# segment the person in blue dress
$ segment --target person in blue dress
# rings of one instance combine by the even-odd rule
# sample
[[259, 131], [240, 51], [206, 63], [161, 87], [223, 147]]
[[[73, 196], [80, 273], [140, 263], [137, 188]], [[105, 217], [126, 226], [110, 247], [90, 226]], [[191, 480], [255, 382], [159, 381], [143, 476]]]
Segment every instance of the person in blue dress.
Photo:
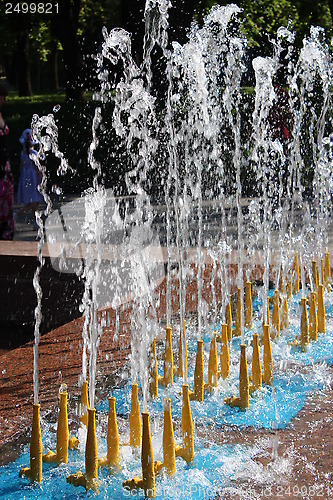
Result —
[[[33, 217], [33, 221], [35, 221], [35, 212], [38, 211], [39, 203], [44, 201], [43, 195], [39, 192], [38, 187], [41, 180], [41, 175], [33, 159], [34, 156], [37, 155], [37, 151], [33, 149], [35, 143], [32, 139], [31, 129], [25, 129], [22, 134], [19, 140], [23, 147], [21, 154], [20, 176], [17, 193], [17, 203], [26, 205], [21, 212], [26, 212], [31, 211]], [[37, 228], [36, 222], [34, 222], [34, 228]]]

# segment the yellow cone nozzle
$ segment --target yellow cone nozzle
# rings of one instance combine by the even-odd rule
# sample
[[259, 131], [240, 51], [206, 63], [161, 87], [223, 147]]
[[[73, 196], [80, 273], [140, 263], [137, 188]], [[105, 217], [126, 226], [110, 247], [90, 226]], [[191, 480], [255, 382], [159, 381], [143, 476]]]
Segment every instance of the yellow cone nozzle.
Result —
[[329, 251], [325, 252], [324, 263], [324, 273], [325, 283], [325, 287], [330, 293], [331, 289], [331, 273], [329, 257]]
[[176, 447], [176, 455], [182, 458], [189, 464], [193, 460], [194, 456], [194, 446], [193, 427], [193, 423], [190, 406], [189, 389], [188, 384], [183, 384], [182, 389], [182, 447]]
[[68, 451], [69, 433], [68, 424], [67, 401], [67, 392], [60, 392], [60, 408], [58, 422], [57, 435], [57, 439], [56, 454], [58, 458], [59, 463], [68, 463]]
[[197, 343], [196, 364], [195, 363], [194, 380], [193, 392], [190, 396], [191, 400], [201, 401], [202, 402], [204, 398], [204, 376], [203, 353], [203, 341], [198, 339]]
[[314, 291], [317, 291], [318, 287], [318, 275], [317, 262], [318, 261], [314, 260], [312, 262], [312, 279]]
[[139, 407], [138, 390], [138, 384], [134, 382], [131, 386], [132, 390], [131, 404], [130, 419], [130, 446], [135, 448], [140, 447], [141, 443], [141, 420]]
[[289, 325], [289, 316], [288, 305], [287, 294], [285, 290], [285, 294], [283, 298], [282, 307], [280, 318], [280, 330], [287, 330]]
[[283, 267], [281, 263], [280, 270], [279, 281], [278, 285], [278, 289], [281, 295], [284, 291], [285, 287], [283, 281]]
[[244, 409], [249, 407], [249, 381], [247, 361], [246, 354], [246, 345], [242, 344], [241, 347], [240, 373], [239, 378], [239, 395], [241, 404], [240, 408]]
[[85, 472], [87, 481], [93, 483], [97, 480], [98, 470], [98, 459], [97, 444], [95, 422], [95, 408], [88, 408], [88, 424], [87, 439], [85, 455], [85, 466], [86, 470]]
[[271, 347], [269, 329], [269, 325], [263, 325], [264, 337], [264, 342], [263, 363], [264, 367], [262, 380], [265, 385], [271, 385], [273, 381], [273, 364]]
[[[183, 377], [183, 351], [182, 332], [180, 328], [179, 346], [178, 367], [179, 368], [174, 368], [174, 374], [179, 377]], [[186, 322], [184, 319], [184, 325], [183, 332], [184, 336], [185, 352], [185, 362], [186, 376], [186, 380], [187, 380], [188, 358], [187, 350], [186, 329]]]
[[[79, 427], [83, 429], [83, 427], [87, 429], [88, 423], [88, 411], [89, 407], [88, 392], [88, 382], [85, 380], [81, 388], [81, 396], [79, 416]], [[73, 435], [69, 440], [68, 448], [71, 450], [75, 450], [79, 448], [79, 439]]]
[[249, 328], [250, 330], [253, 326], [252, 321], [253, 312], [252, 301], [251, 282], [247, 280], [246, 284], [245, 303], [244, 319], [245, 317], [245, 327]]
[[268, 296], [267, 299], [267, 311], [266, 318], [263, 319], [262, 325], [263, 327], [265, 323], [266, 324], [270, 325], [270, 316], [269, 307], [270, 301]]
[[155, 484], [154, 458], [149, 420], [149, 412], [142, 412], [142, 444], [141, 453], [142, 475], [142, 479], [137, 476], [123, 482], [123, 486], [127, 491], [138, 489], [143, 489], [145, 498], [155, 498], [156, 495]]
[[57, 438], [56, 453], [49, 451], [47, 454], [43, 455], [43, 461], [47, 463], [54, 463], [58, 464], [63, 463], [67, 464], [68, 460], [69, 436], [68, 422], [67, 405], [67, 392], [60, 392], [60, 408], [58, 420], [57, 433]]
[[164, 360], [164, 376], [159, 379], [159, 383], [163, 386], [171, 386], [173, 383], [173, 378], [174, 366], [173, 361], [172, 338], [172, 330], [169, 326], [166, 329], [166, 340]]
[[85, 453], [85, 475], [80, 471], [67, 477], [67, 482], [76, 486], [83, 486], [87, 490], [91, 489], [96, 492], [98, 485], [98, 457], [96, 433], [95, 420], [95, 408], [88, 408], [88, 422], [87, 437]]
[[[291, 270], [289, 270], [288, 273], [287, 277], [286, 292], [287, 297], [289, 300], [292, 296], [292, 284], [293, 274]], [[267, 324], [269, 324], [268, 322]]]
[[42, 442], [40, 422], [40, 405], [37, 403], [33, 405], [33, 416], [31, 436], [30, 447], [30, 468], [24, 468], [20, 470], [19, 475], [20, 477], [24, 476], [29, 477], [31, 481], [39, 483], [42, 481]]
[[158, 397], [158, 370], [157, 365], [156, 348], [155, 339], [154, 339], [150, 347], [149, 356], [149, 393], [150, 397], [154, 399]]
[[313, 291], [311, 291], [310, 303], [309, 320], [309, 338], [313, 341], [317, 341], [318, 322], [317, 320], [316, 299], [316, 293]]
[[232, 340], [233, 327], [232, 322], [231, 300], [231, 295], [229, 295], [229, 299], [228, 303], [226, 307], [225, 316], [225, 322], [227, 325], [227, 331], [229, 342], [233, 341]]
[[164, 400], [164, 417], [163, 440], [163, 462], [155, 462], [155, 472], [160, 472], [163, 467], [169, 476], [173, 476], [176, 471], [176, 464], [175, 460], [176, 456], [175, 451], [175, 443], [171, 412], [171, 399], [169, 398]]
[[103, 467], [104, 466], [119, 470], [119, 436], [117, 422], [115, 406], [115, 397], [108, 397], [109, 407], [108, 417], [107, 440], [107, 457], [99, 459], [98, 465]]
[[300, 343], [302, 347], [304, 347], [308, 346], [309, 342], [309, 327], [307, 311], [306, 302], [307, 304], [307, 300], [304, 296], [301, 299], [302, 308], [301, 317], [301, 328]]
[[142, 412], [142, 424], [143, 428], [142, 437], [142, 453], [141, 458], [143, 478], [143, 486], [144, 492], [146, 497], [151, 498], [155, 498], [155, 481], [154, 464], [154, 460], [152, 444], [148, 412]]
[[221, 343], [220, 360], [220, 364], [221, 368], [220, 375], [223, 379], [227, 378], [229, 374], [230, 360], [229, 350], [228, 339], [227, 330], [227, 326], [224, 322], [221, 326], [222, 330]]
[[217, 334], [218, 333], [214, 332], [211, 341], [210, 347], [210, 351], [208, 365], [208, 383], [204, 386], [206, 390], [211, 391], [217, 386], [218, 376], [218, 366], [217, 349], [216, 338]]
[[235, 323], [235, 327], [233, 333], [234, 336], [241, 336], [241, 305], [242, 297], [241, 288], [238, 288], [237, 303], [236, 310]]
[[88, 423], [88, 411], [89, 407], [88, 390], [88, 381], [84, 381], [84, 382], [81, 389], [81, 396], [80, 415], [79, 422], [80, 426], [84, 425], [87, 429]]
[[307, 348], [309, 344], [309, 324], [308, 320], [306, 304], [307, 304], [307, 298], [302, 296], [301, 301], [301, 311], [300, 330], [300, 334], [296, 340], [290, 344], [296, 346], [297, 346], [303, 349]]
[[224, 400], [226, 404], [232, 407], [238, 407], [243, 410], [247, 409], [249, 406], [249, 381], [247, 361], [246, 354], [246, 345], [242, 343], [240, 347], [241, 349], [240, 363], [239, 386], [239, 397], [235, 396], [229, 397]]
[[322, 284], [321, 283], [318, 287], [318, 309], [317, 313], [318, 327], [318, 332], [321, 333], [325, 333], [325, 310], [324, 299], [323, 288], [324, 288]]
[[300, 278], [299, 265], [298, 252], [296, 252], [293, 265], [293, 285], [292, 292], [294, 295], [298, 293], [299, 291], [299, 282]]
[[253, 334], [253, 345], [252, 368], [252, 385], [250, 388], [250, 392], [254, 392], [262, 387], [262, 371], [260, 358], [259, 347], [259, 338], [258, 334]]
[[273, 339], [277, 337], [278, 339], [280, 336], [280, 317], [279, 304], [280, 300], [279, 295], [279, 291], [275, 289], [273, 296], [273, 309], [272, 313], [271, 338]]

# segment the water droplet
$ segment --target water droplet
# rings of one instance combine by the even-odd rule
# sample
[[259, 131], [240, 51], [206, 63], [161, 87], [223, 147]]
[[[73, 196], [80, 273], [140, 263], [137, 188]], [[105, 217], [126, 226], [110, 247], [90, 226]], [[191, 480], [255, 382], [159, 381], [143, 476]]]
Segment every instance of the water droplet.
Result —
[[51, 191], [56, 194], [59, 195], [63, 194], [62, 193], [62, 188], [60, 187], [55, 184], [53, 185], [52, 186]]
[[61, 106], [58, 104], [53, 107], [53, 111], [56, 113], [57, 112], [61, 109]]
[[63, 383], [61, 383], [59, 390], [59, 396], [62, 392], [63, 393], [67, 392], [67, 384]]

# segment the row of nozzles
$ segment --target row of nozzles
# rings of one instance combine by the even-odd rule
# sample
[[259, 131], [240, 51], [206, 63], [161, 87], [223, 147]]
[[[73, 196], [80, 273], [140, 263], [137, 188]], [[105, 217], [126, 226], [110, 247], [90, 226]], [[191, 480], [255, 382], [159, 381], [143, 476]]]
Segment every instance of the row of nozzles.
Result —
[[[80, 471], [67, 477], [68, 483], [96, 491], [98, 487], [98, 467], [108, 467], [112, 473], [121, 470], [119, 462], [119, 447], [123, 445], [129, 445], [135, 448], [141, 447], [142, 478], [135, 477], [122, 483], [125, 489], [142, 489], [146, 497], [155, 497], [155, 476], [164, 468], [169, 475], [176, 473], [176, 456], [182, 457], [188, 464], [192, 461], [194, 454], [193, 423], [190, 406], [188, 385], [184, 384], [182, 388], [183, 403], [182, 416], [182, 446], [176, 446], [175, 442], [171, 412], [171, 399], [166, 399], [164, 403], [163, 458], [163, 462], [154, 462], [149, 419], [149, 412], [142, 412], [142, 439], [141, 435], [141, 423], [138, 394], [138, 384], [132, 384], [132, 397], [130, 419], [130, 442], [120, 444], [115, 407], [115, 397], [109, 397], [109, 405], [107, 439], [107, 457], [98, 458], [95, 422], [95, 409], [86, 407], [81, 420], [82, 425], [87, 424], [87, 433], [85, 453], [85, 474]], [[60, 392], [60, 408], [58, 420], [56, 453], [50, 451], [46, 454], [42, 455], [42, 442], [40, 420], [40, 404], [33, 404], [33, 419], [30, 448], [30, 467], [21, 469], [20, 476], [26, 476], [35, 482], [42, 482], [42, 462], [59, 464], [68, 462], [68, 450], [77, 448], [78, 442], [77, 438], [69, 438], [67, 410], [67, 392]], [[83, 387], [81, 398], [81, 407], [87, 402], [87, 382]]]
[[[143, 489], [146, 497], [155, 497], [155, 476], [163, 467], [171, 476], [176, 472], [175, 457], [180, 455], [188, 464], [192, 461], [194, 454], [193, 427], [190, 405], [190, 400], [204, 401], [204, 389], [210, 392], [216, 387], [219, 376], [225, 379], [229, 376], [229, 343], [232, 339], [232, 335], [238, 335], [241, 293], [239, 289], [238, 294], [235, 326], [233, 330], [230, 297], [226, 310], [226, 323], [222, 323], [221, 336], [214, 332], [211, 340], [208, 364], [208, 382], [204, 384], [203, 341], [198, 339], [194, 377], [193, 393], [185, 383], [182, 387], [183, 404], [182, 415], [182, 446], [175, 445], [171, 411], [171, 401], [165, 399], [163, 441], [163, 462], [154, 463], [148, 412], [142, 412], [142, 436], [137, 384], [132, 384], [132, 397], [130, 419], [130, 438], [129, 445], [136, 448], [141, 446], [142, 478], [136, 477], [124, 482], [123, 487], [131, 489]], [[233, 407], [237, 406], [245, 410], [249, 405], [249, 394], [259, 389], [263, 384], [271, 384], [273, 379], [273, 364], [270, 340], [270, 323], [274, 339], [280, 335], [280, 330], [288, 327], [288, 319], [287, 286], [283, 287], [280, 274], [279, 287], [274, 291], [272, 318], [267, 313], [267, 321], [263, 326], [263, 374], [261, 366], [258, 334], [253, 334], [252, 383], [250, 387], [246, 354], [246, 345], [241, 344], [239, 384], [239, 396], [233, 396], [225, 399], [225, 403]], [[96, 490], [98, 485], [98, 466], [106, 466], [113, 470], [119, 470], [119, 437], [117, 425], [114, 396], [109, 398], [109, 407], [106, 457], [98, 459], [95, 423], [95, 409], [89, 408], [87, 381], [82, 385], [80, 425], [87, 426], [87, 435], [85, 457], [85, 473], [78, 472], [67, 477], [67, 481], [74, 485]], [[30, 467], [21, 469], [20, 476], [28, 476], [33, 481], [40, 482], [42, 478], [42, 461], [59, 464], [68, 462], [68, 450], [78, 448], [78, 439], [74, 437], [69, 438], [67, 410], [67, 392], [63, 390], [60, 394], [60, 409], [58, 421], [56, 453], [50, 451], [43, 456], [39, 413], [41, 405], [33, 404], [33, 420], [30, 451]], [[307, 314], [307, 297], [301, 297], [301, 320], [300, 335], [292, 344], [306, 349], [310, 339], [317, 340], [317, 331], [325, 333], [325, 311], [323, 293], [324, 287], [330, 291], [330, 277], [329, 256], [328, 251], [325, 255], [325, 268], [322, 260], [321, 281], [319, 285], [316, 261], [312, 265], [312, 283], [316, 289], [311, 291], [309, 321]], [[172, 334], [171, 328], [167, 326], [164, 360], [164, 377], [158, 376], [155, 339], [152, 344], [149, 356], [149, 394], [153, 398], [158, 396], [158, 382], [163, 386], [172, 386], [174, 374], [183, 378], [183, 367], [185, 367], [187, 380], [187, 360], [186, 329], [184, 324], [184, 345], [180, 337], [179, 348], [179, 364], [177, 369], [173, 365]], [[247, 281], [245, 297], [245, 325], [252, 329], [252, 306], [251, 283]], [[294, 287], [290, 277], [290, 289], [294, 294], [299, 292], [299, 278], [298, 255], [296, 254], [290, 276], [294, 276]], [[280, 290], [285, 291], [281, 318], [280, 316]], [[217, 340], [221, 342], [220, 363], [220, 371], [218, 367]]]
[[[28, 477], [35, 482], [41, 482], [42, 478], [42, 462], [58, 464], [68, 462], [68, 450], [73, 450], [78, 448], [79, 444], [78, 438], [69, 436], [67, 405], [67, 390], [61, 388], [59, 392], [60, 401], [60, 405], [57, 430], [57, 437], [56, 452], [50, 451], [43, 455], [42, 450], [42, 443], [40, 421], [40, 404], [38, 403], [33, 405], [33, 416], [30, 447], [30, 467], [21, 469], [19, 475]], [[88, 391], [88, 383], [84, 382], [81, 393], [80, 425], [88, 427], [89, 414]]]
[[[203, 341], [198, 339], [195, 367], [193, 392], [189, 394], [191, 399], [203, 402], [205, 389], [211, 392], [217, 384], [218, 378], [227, 378], [229, 374], [229, 349], [228, 342], [232, 341], [232, 336], [241, 336], [241, 304], [242, 296], [241, 289], [238, 289], [237, 303], [234, 329], [232, 317], [230, 295], [225, 314], [225, 322], [221, 326], [221, 336], [217, 337], [216, 331], [212, 335], [208, 364], [208, 382], [204, 384]], [[281, 270], [278, 288], [274, 292], [272, 300], [273, 304], [271, 319], [269, 313], [269, 298], [267, 305], [267, 314], [266, 321], [263, 321], [263, 336], [260, 340], [264, 345], [264, 372], [263, 379], [265, 384], [270, 384], [272, 379], [272, 357], [270, 343], [270, 339], [279, 338], [281, 330], [287, 330], [289, 321], [288, 314], [288, 297], [299, 292], [299, 269], [298, 254], [296, 253], [293, 264], [288, 274], [288, 285], [283, 285]], [[330, 276], [329, 253], [325, 252], [325, 267], [322, 260], [322, 283], [318, 284], [318, 275], [316, 261], [312, 262], [312, 274], [317, 277], [312, 282], [316, 290], [311, 290], [310, 299], [302, 296], [301, 303], [301, 321], [300, 336], [291, 344], [305, 349], [308, 345], [310, 340], [317, 341], [317, 332], [325, 333], [324, 287], [330, 291]], [[179, 342], [179, 364], [177, 370], [174, 366], [171, 333], [171, 328], [166, 328], [166, 338], [164, 360], [164, 377], [158, 377], [155, 341], [151, 344], [149, 363], [149, 394], [153, 398], [158, 397], [158, 383], [164, 386], [173, 384], [173, 374], [183, 376], [183, 366], [187, 367], [186, 329], [184, 324], [185, 363], [183, 363], [182, 356], [183, 343], [180, 337]], [[244, 392], [255, 391], [261, 384], [261, 367], [259, 351], [259, 341], [258, 334], [253, 334], [253, 383], [250, 388], [247, 381], [246, 352], [246, 346], [241, 346], [241, 362], [240, 377], [244, 381], [243, 386], [249, 386]], [[250, 329], [253, 327], [252, 318], [253, 313], [252, 302], [251, 282], [247, 280], [245, 295], [245, 326]], [[235, 397], [226, 399], [228, 404], [244, 407], [248, 407], [248, 396], [239, 399]], [[217, 341], [221, 341], [220, 364], [220, 371], [218, 368]], [[307, 303], [310, 304], [309, 319], [307, 313]]]
[[[205, 389], [211, 392], [217, 385], [218, 377], [227, 378], [229, 374], [229, 348], [228, 341], [232, 339], [232, 320], [230, 301], [226, 309], [226, 323], [222, 324], [220, 340], [221, 344], [220, 361], [220, 370], [218, 370], [217, 343], [217, 333], [214, 332], [211, 340], [208, 364], [208, 382], [204, 384], [203, 351], [203, 340], [197, 340], [197, 348], [193, 392], [188, 391], [188, 385], [183, 385], [183, 405], [182, 422], [183, 446], [175, 450], [171, 416], [170, 399], [164, 417], [163, 450], [164, 460], [154, 471], [164, 466], [169, 474], [175, 473], [175, 456], [180, 454], [188, 463], [194, 458], [193, 435], [193, 427], [189, 399], [203, 401]], [[239, 396], [233, 396], [225, 399], [225, 403], [232, 407], [236, 406], [244, 410], [249, 407], [249, 395], [261, 388], [262, 384], [271, 385], [273, 380], [273, 363], [270, 334], [270, 324], [271, 322], [275, 338], [279, 337], [281, 329], [288, 329], [288, 305], [286, 292], [282, 310], [282, 317], [280, 318], [279, 306], [280, 302], [279, 289], [274, 291], [273, 300], [272, 322], [267, 313], [267, 324], [263, 324], [263, 373], [261, 366], [259, 347], [259, 334], [253, 334], [252, 383], [250, 387], [246, 353], [246, 345], [241, 344], [239, 383]], [[173, 384], [173, 373], [183, 377], [182, 367], [187, 365], [186, 330], [184, 324], [185, 344], [180, 338], [179, 345], [179, 365], [177, 370], [173, 365], [173, 358], [171, 328], [167, 328], [164, 359], [164, 373], [163, 377], [158, 376], [155, 339], [151, 345], [149, 371], [150, 378], [149, 387], [150, 397], [158, 397], [158, 383], [164, 386]], [[316, 291], [311, 292], [310, 312], [311, 340], [317, 340], [317, 315], [320, 320], [318, 324], [318, 331], [325, 333], [325, 312], [323, 296], [324, 285], [329, 289], [330, 273], [325, 276], [322, 269], [322, 280], [324, 284], [317, 285], [318, 295], [318, 315], [316, 309]], [[142, 451], [142, 463], [143, 479], [137, 477], [125, 482], [124, 486], [130, 488], [140, 488], [144, 489], [146, 496], [155, 496], [155, 485], [152, 467], [150, 474], [145, 474], [144, 445]], [[306, 308], [307, 299], [303, 297], [301, 302], [302, 306], [300, 336], [293, 344], [305, 348], [309, 342], [309, 327]], [[245, 301], [245, 320], [247, 328], [252, 328], [252, 308], [251, 283], [247, 281]], [[298, 256], [296, 253], [292, 271], [289, 276], [296, 276], [294, 283], [298, 280], [298, 285], [289, 288], [295, 295], [299, 290], [299, 279]], [[236, 331], [239, 311], [239, 302], [241, 295], [239, 291], [236, 319]], [[182, 362], [182, 345], [185, 345], [185, 363]], [[145, 434], [143, 428], [143, 440]]]

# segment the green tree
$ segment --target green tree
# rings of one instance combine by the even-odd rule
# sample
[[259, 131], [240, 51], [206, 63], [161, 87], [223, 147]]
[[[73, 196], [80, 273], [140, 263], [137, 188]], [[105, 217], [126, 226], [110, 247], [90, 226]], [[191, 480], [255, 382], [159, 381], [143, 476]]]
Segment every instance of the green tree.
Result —
[[311, 0], [293, 0], [293, 1], [298, 13], [297, 34], [299, 43], [303, 40], [304, 36], [308, 35], [311, 25], [324, 27], [328, 38], [332, 33], [332, 24], [333, 0], [319, 0], [315, 1]]
[[[31, 95], [31, 86], [29, 70], [33, 62], [33, 69], [48, 67], [48, 88], [58, 89], [57, 72], [57, 60], [59, 53], [65, 67], [65, 85], [68, 99], [84, 99], [84, 91], [96, 84], [90, 76], [94, 73], [94, 59], [88, 55], [98, 51], [101, 40], [101, 30], [103, 25], [110, 29], [116, 26], [123, 27], [132, 34], [133, 53], [138, 63], [141, 63], [144, 32], [143, 18], [145, 5], [145, 0], [57, 0], [58, 12], [54, 9], [52, 15], [21, 13], [6, 14], [6, 0], [0, 0], [0, 64], [11, 83], [17, 85], [20, 95]], [[323, 26], [326, 30], [328, 38], [332, 35], [332, 22], [333, 0], [232, 0], [242, 8], [242, 29], [253, 52], [264, 54], [271, 50], [270, 37], [275, 37], [278, 26], [290, 26], [297, 32], [296, 45], [300, 46], [304, 37], [309, 31], [311, 24]], [[230, 4], [229, 0], [173, 0], [169, 13], [169, 40], [184, 43], [193, 17], [201, 24], [205, 14], [216, 3], [223, 5]], [[29, 60], [29, 52], [33, 57], [33, 61]], [[156, 59], [161, 58], [157, 52]]]
[[49, 83], [48, 88], [57, 89], [57, 73], [56, 66], [57, 56], [60, 46], [52, 31], [50, 20], [50, 15], [43, 15], [39, 13], [19, 12], [12, 9], [10, 14], [6, 8], [7, 2], [0, 0], [0, 30], [2, 35], [0, 38], [0, 64], [10, 84], [18, 88], [20, 96], [28, 96], [32, 94], [32, 86], [30, 74], [33, 71], [33, 78], [36, 79], [36, 74], [40, 65], [53, 61], [51, 66], [51, 71], [48, 76]]
[[[265, 47], [269, 48], [267, 43], [269, 37], [275, 37], [277, 29], [281, 26], [285, 27], [290, 26], [296, 33], [296, 45], [300, 46], [305, 35], [309, 33], [311, 25], [317, 25], [325, 28], [328, 37], [332, 35], [333, 0], [237, 0], [233, 2], [243, 9], [241, 16], [243, 20], [243, 32], [247, 39], [250, 47], [257, 48], [265, 53]], [[224, 0], [196, 0], [195, 12], [195, 16], [198, 21], [202, 22], [203, 17], [214, 4], [225, 5], [231, 2]]]
[[281, 26], [287, 27], [291, 22], [295, 27], [298, 22], [298, 12], [291, 0], [243, 0], [240, 4], [243, 10], [243, 31], [248, 41], [250, 46], [265, 49], [269, 37], [275, 37], [278, 28]]
[[5, 68], [6, 72], [18, 86], [19, 96], [32, 95], [30, 75], [29, 53], [30, 49], [29, 32], [34, 22], [33, 17], [28, 14], [20, 13], [13, 11], [10, 14], [7, 7], [9, 5], [4, 0], [0, 0], [0, 30], [1, 34], [0, 41], [0, 64]]
[[2, 35], [0, 39], [0, 63], [11, 83], [18, 86], [20, 95], [31, 95], [30, 71], [31, 61], [29, 57], [29, 51], [33, 48], [34, 54], [40, 64], [53, 61], [51, 75], [51, 87], [55, 90], [58, 86], [56, 65], [57, 55], [61, 49], [66, 73], [66, 93], [68, 98], [80, 100], [84, 98], [85, 80], [85, 73], [87, 73], [87, 59], [83, 54], [90, 52], [95, 52], [99, 34], [105, 20], [103, 5], [108, 5], [116, 0], [103, 0], [98, 2], [91, 0], [57, 0], [58, 9], [53, 8], [53, 14], [19, 12], [12, 10], [11, 14], [6, 14], [6, 0], [0, 0], [0, 28]]

